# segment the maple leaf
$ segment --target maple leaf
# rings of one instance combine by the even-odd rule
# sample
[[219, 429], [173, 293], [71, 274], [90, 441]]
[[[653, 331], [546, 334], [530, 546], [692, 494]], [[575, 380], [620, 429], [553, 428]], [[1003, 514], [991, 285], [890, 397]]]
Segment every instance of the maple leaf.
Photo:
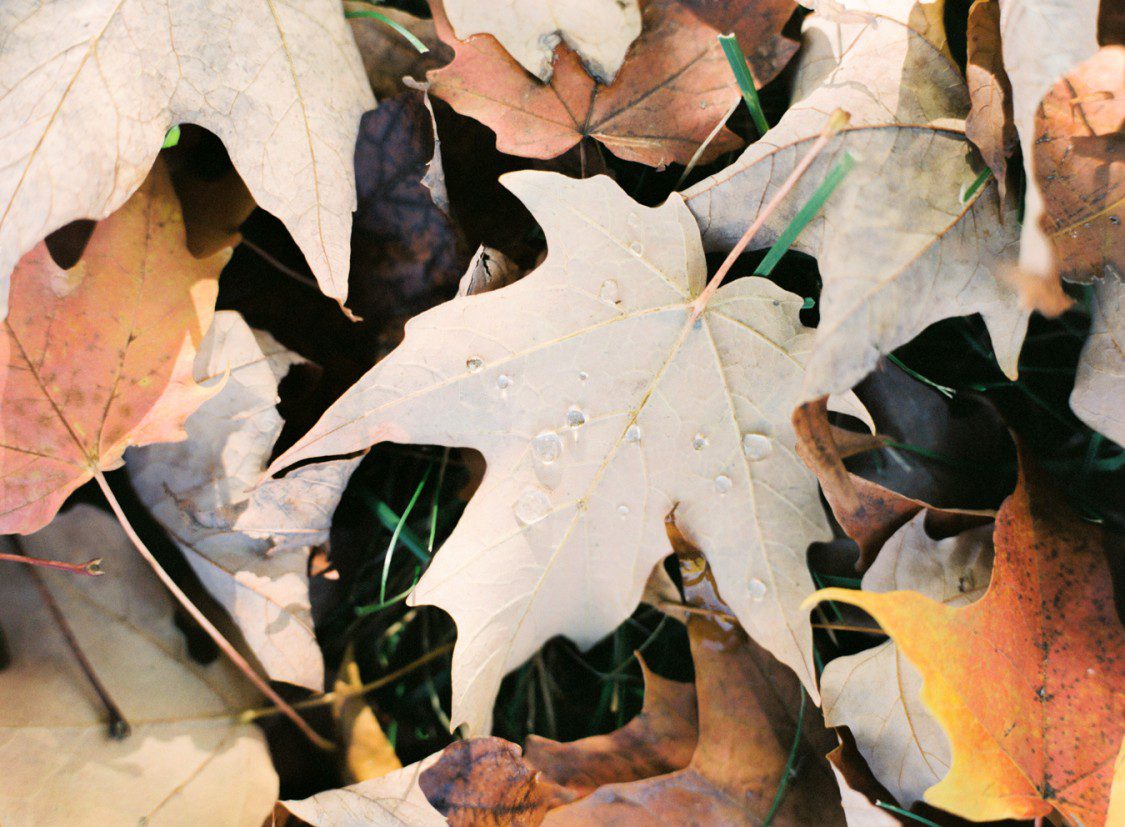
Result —
[[129, 724], [132, 733], [118, 741], [107, 737], [105, 715], [77, 663], [28, 570], [7, 570], [0, 582], [1, 619], [12, 659], [0, 676], [5, 711], [0, 728], [0, 758], [7, 769], [0, 778], [0, 820], [13, 824], [84, 823], [112, 824], [165, 823], [260, 825], [276, 798], [278, 783], [261, 730], [239, 722], [235, 715], [257, 700], [235, 669], [222, 661], [203, 666], [191, 660], [164, 590], [111, 515], [82, 503], [21, 543], [26, 552], [76, 562], [97, 551], [110, 575], [92, 579], [47, 570], [39, 576], [60, 609], [79, 646]]
[[[454, 743], [444, 751], [440, 760], [422, 774], [421, 785], [431, 803], [455, 824], [517, 811], [527, 823], [566, 824], [646, 824], [656, 812], [663, 823], [730, 824], [790, 823], [842, 824], [843, 818], [821, 741], [832, 738], [819, 722], [798, 725], [801, 713], [794, 703], [801, 689], [792, 672], [754, 645], [730, 617], [703, 558], [670, 528], [679, 559], [686, 600], [697, 610], [686, 620], [696, 674], [695, 690], [662, 679], [652, 684], [647, 669], [645, 710], [627, 726], [610, 734], [563, 744], [534, 738], [521, 760], [518, 747], [495, 737]], [[794, 766], [791, 785], [774, 813], [778, 780]], [[687, 704], [697, 708], [696, 714], [687, 715]], [[790, 766], [790, 754], [800, 758]]]
[[165, 166], [157, 164], [147, 182], [122, 209], [96, 226], [81, 262], [66, 272], [55, 265], [43, 243], [22, 259], [13, 277], [12, 309], [0, 338], [3, 372], [0, 418], [0, 533], [28, 533], [47, 524], [69, 493], [101, 471], [118, 466], [126, 446], [183, 439], [183, 420], [214, 392], [198, 387], [192, 377], [192, 360], [212, 317], [219, 272], [230, 256], [229, 248], [202, 261], [188, 254], [180, 211]]
[[642, 20], [637, 0], [542, 0], [532, 3], [509, 0], [502, 2], [480, 3], [473, 0], [445, 0], [445, 11], [458, 39], [467, 40], [474, 34], [485, 33], [494, 37], [521, 66], [543, 81], [549, 81], [558, 67], [552, 61], [555, 46], [565, 41], [595, 78], [607, 83], [613, 81], [625, 59], [628, 48], [641, 32]]
[[969, 12], [967, 23], [967, 53], [966, 80], [971, 101], [971, 108], [966, 118], [965, 127], [966, 136], [977, 146], [996, 179], [1001, 199], [1005, 197], [1007, 189], [1007, 161], [1018, 144], [1012, 113], [1011, 87], [1003, 67], [1000, 42], [1000, 9], [997, 0], [975, 0]]
[[1047, 295], [1058, 295], [1058, 258], [1051, 242], [1041, 227], [1044, 204], [1037, 171], [1035, 118], [1041, 102], [1061, 76], [1097, 51], [1097, 24], [1099, 0], [1003, 0], [1000, 4], [1001, 41], [1004, 67], [1011, 85], [1013, 116], [1021, 145], [1027, 183], [1020, 241], [1019, 266], [1022, 273], [1031, 276], [1019, 289], [1036, 305], [1034, 279], [1050, 283]]
[[677, 522], [706, 555], [731, 606], [755, 639], [798, 672], [813, 693], [810, 620], [795, 607], [812, 588], [804, 557], [810, 542], [828, 537], [815, 480], [792, 451], [794, 437], [789, 420], [803, 374], [802, 362], [813, 334], [797, 321], [803, 301], [760, 277], [722, 286], [696, 324], [689, 319], [707, 274], [697, 228], [676, 194], [658, 209], [639, 206], [605, 176], [580, 181], [549, 173], [524, 171], [503, 178], [543, 225], [549, 252], [543, 265], [515, 284], [480, 295], [457, 298], [411, 320], [404, 343], [340, 398], [313, 429], [273, 464], [274, 471], [304, 459], [353, 453], [382, 440], [472, 447], [484, 453], [489, 470], [458, 525], [423, 576], [411, 601], [442, 606], [459, 626], [453, 665], [453, 723], [467, 722], [474, 734], [486, 731], [500, 678], [558, 633], [587, 648], [622, 623], [637, 605], [651, 570], [669, 550], [662, 521], [675, 507]]
[[97, 0], [77, 5], [19, 0], [0, 4], [0, 120], [14, 126], [5, 136], [5, 161], [0, 174], [0, 279], [6, 279], [17, 259], [50, 232], [77, 218], [102, 218], [113, 212], [140, 186], [155, 159], [169, 127], [184, 122], [196, 123], [220, 136], [256, 202], [283, 221], [302, 250], [325, 293], [342, 301], [347, 295], [349, 221], [355, 206], [352, 154], [360, 115], [375, 105], [355, 45], [336, 0], [213, 0], [186, 4], [164, 0], [153, 5], [143, 0]]
[[945, 48], [940, 3], [919, 5], [906, 0], [878, 4], [877, 23], [839, 23], [815, 14], [804, 21], [804, 44], [795, 80], [794, 103], [776, 126], [729, 167], [687, 190], [685, 200], [699, 221], [708, 249], [729, 249], [823, 130], [830, 113], [842, 107], [852, 120], [808, 169], [791, 195], [753, 240], [754, 248], [772, 244], [845, 151], [855, 157], [855, 166], [793, 246], [817, 257], [823, 283], [816, 343], [810, 358], [802, 400], [852, 387], [873, 368], [880, 357], [940, 319], [974, 313], [984, 316], [1000, 366], [1013, 376], [1028, 319], [1009, 288], [996, 282], [993, 274], [1015, 255], [1015, 214], [998, 221], [1000, 207], [994, 183], [982, 185], [970, 197], [962, 198], [981, 170], [961, 123], [969, 103], [964, 81]]
[[1070, 399], [1070, 405], [1075, 414], [1092, 429], [1104, 434], [1120, 445], [1125, 445], [1125, 406], [1122, 399], [1123, 380], [1125, 376], [1125, 344], [1122, 340], [1122, 331], [1125, 327], [1125, 307], [1122, 282], [1119, 277], [1111, 276], [1096, 284], [1091, 309], [1091, 327], [1079, 361], [1074, 387]]
[[735, 34], [748, 62], [757, 87], [770, 83], [788, 63], [799, 47], [798, 43], [780, 33], [796, 9], [796, 3], [791, 0], [678, 0], [678, 2], [718, 32]]
[[[462, 42], [452, 37], [439, 0], [431, 0], [438, 35], [455, 49], [456, 57], [448, 67], [428, 73], [431, 94], [446, 101], [460, 113], [478, 119], [496, 132], [496, 146], [501, 152], [535, 158], [554, 158], [590, 136], [621, 158], [663, 168], [669, 162], [687, 163], [741, 94], [714, 31], [673, 0], [650, 0], [644, 7], [644, 31], [631, 48], [629, 57], [611, 85], [604, 85], [585, 73], [575, 52], [559, 47], [551, 80], [546, 85], [527, 75], [493, 38], [481, 35]], [[702, 162], [741, 145], [741, 139], [723, 126], [701, 158]]]
[[[941, 780], [950, 766], [950, 745], [939, 723], [921, 701], [922, 677], [891, 640], [878, 646], [857, 654], [837, 658], [828, 663], [821, 676], [825, 720], [831, 726], [847, 726], [871, 770], [898, 802], [907, 808], [922, 797], [924, 790]], [[948, 606], [964, 606], [983, 595], [990, 578], [992, 559], [992, 526], [983, 526], [944, 540], [932, 540], [925, 531], [923, 515], [919, 514], [892, 536], [862, 580], [863, 591], [880, 592], [911, 590]]]
[[272, 678], [320, 691], [324, 684], [323, 663], [312, 624], [306, 572], [309, 546], [327, 540], [330, 519], [356, 461], [339, 461], [296, 472], [282, 480], [271, 480], [255, 490], [283, 424], [276, 410], [278, 382], [299, 358], [264, 334], [255, 334], [235, 311], [221, 311], [217, 316], [195, 359], [194, 376], [201, 385], [222, 384], [222, 388], [186, 420], [187, 440], [132, 449], [126, 454], [128, 474], [141, 500], [171, 535], [206, 588], [237, 622], [248, 644]]
[[1021, 451], [1019, 485], [998, 512], [994, 537], [995, 559], [991, 584], [983, 598], [967, 607], [951, 607], [911, 591], [880, 593], [833, 588], [820, 591], [815, 598], [853, 604], [872, 614], [923, 676], [922, 700], [947, 732], [952, 748], [952, 761], [946, 778], [924, 793], [927, 803], [974, 820], [1042, 817], [1056, 809], [1073, 822], [1093, 827], [1105, 823], [1111, 779], [1125, 728], [1125, 679], [1120, 662], [1125, 649], [1125, 631], [1117, 617], [1101, 529], [1078, 518]]

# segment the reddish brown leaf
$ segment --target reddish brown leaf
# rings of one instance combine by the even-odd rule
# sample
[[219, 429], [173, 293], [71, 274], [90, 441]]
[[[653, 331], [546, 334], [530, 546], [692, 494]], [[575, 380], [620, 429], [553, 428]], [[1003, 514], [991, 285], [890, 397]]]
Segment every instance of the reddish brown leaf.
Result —
[[522, 760], [520, 747], [499, 738], [485, 737], [456, 742], [447, 747], [438, 761], [421, 774], [419, 783], [429, 802], [444, 815], [453, 827], [496, 825], [532, 825], [540, 823], [548, 810], [572, 799], [573, 795], [542, 776]]
[[991, 512], [965, 509], [938, 509], [920, 500], [909, 497], [852, 473], [845, 468], [842, 453], [827, 417], [827, 396], [798, 407], [793, 414], [793, 424], [798, 438], [797, 453], [817, 476], [834, 515], [846, 534], [856, 542], [860, 549], [860, 558], [857, 567], [861, 571], [869, 567], [886, 541], [921, 510], [929, 508], [928, 522], [939, 524], [938, 533], [947, 534], [987, 522], [992, 516]]
[[[528, 73], [489, 35], [476, 35], [463, 42], [454, 37], [439, 0], [431, 0], [438, 36], [454, 48], [457, 56], [448, 67], [429, 73], [432, 93], [450, 103], [458, 111], [482, 121], [497, 133], [497, 148], [506, 153], [538, 158], [554, 158], [587, 137], [595, 138], [620, 158], [659, 167], [671, 162], [687, 163], [740, 94], [717, 38], [718, 33], [673, 0], [649, 0], [644, 9], [642, 34], [631, 46], [624, 64], [611, 85], [602, 85], [586, 73], [576, 53], [564, 45], [557, 47], [553, 77], [546, 85]], [[740, 139], [725, 127], [715, 136], [701, 160], [706, 161], [741, 145]]]
[[760, 87], [771, 81], [785, 66], [800, 47], [796, 41], [782, 35], [781, 31], [796, 10], [794, 0], [678, 0], [681, 4], [692, 11], [698, 17], [719, 32], [735, 34], [746, 56], [756, 83]]
[[1074, 823], [1093, 826], [1105, 823], [1115, 763], [1125, 730], [1125, 633], [1116, 612], [1102, 529], [1079, 519], [1024, 452], [1020, 454], [1020, 483], [998, 513], [994, 538], [996, 554], [991, 584], [983, 599], [958, 609], [908, 591], [880, 593], [833, 588], [820, 591], [818, 598], [853, 604], [872, 614], [924, 677], [922, 699], [942, 724], [951, 740], [953, 760], [947, 777], [925, 792], [926, 802], [974, 820], [1044, 817], [1056, 809]]
[[145, 184], [122, 208], [96, 227], [80, 263], [66, 272], [55, 265], [43, 243], [24, 256], [13, 275], [11, 312], [0, 335], [2, 410], [0, 417], [0, 533], [28, 533], [48, 523], [68, 494], [100, 470], [116, 467], [127, 446], [184, 439], [183, 422], [213, 391], [204, 391], [191, 378], [196, 347], [211, 322], [219, 272], [230, 255], [228, 249], [201, 261], [188, 254], [180, 208], [165, 167], [157, 163]]
[[698, 729], [696, 692], [694, 684], [671, 681], [651, 672], [642, 661], [645, 689], [644, 708], [627, 725], [607, 735], [594, 736], [569, 743], [561, 743], [533, 735], [528, 738], [525, 761], [558, 783], [583, 797], [605, 784], [643, 779], [681, 769], [689, 764], [696, 747]]
[[1054, 242], [1062, 278], [1074, 281], [1088, 281], [1125, 268], [1125, 231], [1121, 226], [1125, 193], [1125, 137], [1125, 46], [1107, 46], [1060, 78], [1044, 98], [1036, 116], [1032, 166], [1042, 193], [1045, 208], [1040, 225]]
[[1006, 194], [1007, 161], [1019, 143], [1013, 119], [1011, 86], [1003, 66], [1000, 42], [1000, 9], [996, 0], [975, 0], [968, 16], [966, 80], [971, 100], [971, 108], [965, 122], [966, 135], [979, 149], [986, 163], [996, 177], [1002, 199]]

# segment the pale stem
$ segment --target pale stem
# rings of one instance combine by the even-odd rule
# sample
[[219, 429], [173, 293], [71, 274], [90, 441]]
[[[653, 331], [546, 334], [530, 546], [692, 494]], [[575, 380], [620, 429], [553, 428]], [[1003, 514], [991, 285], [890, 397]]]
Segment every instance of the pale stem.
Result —
[[682, 172], [673, 189], [678, 191], [698, 163], [700, 158], [717, 135], [721, 131], [742, 101], [741, 97], [735, 99], [725, 114], [697, 149]]
[[691, 321], [695, 321], [704, 311], [708, 303], [737, 259], [769, 219], [834, 135], [848, 123], [850, 116], [842, 110], [837, 109], [829, 117], [823, 129], [806, 154], [787, 177], [775, 194], [759, 213], [754, 221], [731, 250], [715, 274], [692, 305]]
[[234, 665], [284, 714], [288, 717], [312, 743], [325, 750], [334, 750], [334, 745], [315, 732], [309, 725], [254, 669], [181, 589], [162, 567], [134, 530], [100, 469], [94, 469], [94, 476], [128, 538], [165, 586], [188, 613], [209, 636]]

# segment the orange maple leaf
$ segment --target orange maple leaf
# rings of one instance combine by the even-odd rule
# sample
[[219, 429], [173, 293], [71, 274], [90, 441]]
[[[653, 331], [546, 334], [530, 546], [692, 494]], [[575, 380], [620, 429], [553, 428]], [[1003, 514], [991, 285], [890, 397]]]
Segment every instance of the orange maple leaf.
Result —
[[1125, 632], [1116, 613], [1101, 529], [1078, 518], [1021, 451], [1019, 485], [998, 512], [994, 537], [996, 556], [991, 586], [981, 601], [955, 609], [910, 591], [875, 593], [834, 588], [818, 591], [809, 601], [832, 600], [856, 605], [872, 615], [925, 677], [922, 697], [950, 737], [953, 758], [948, 775], [924, 794], [927, 803], [973, 820], [1041, 817], [1056, 809], [1073, 822], [1088, 827], [1105, 824], [1115, 762], [1125, 729]]
[[[632, 46], [613, 84], [599, 84], [585, 71], [576, 52], [562, 44], [556, 49], [553, 77], [546, 85], [524, 70], [491, 35], [480, 34], [461, 42], [454, 35], [439, 0], [430, 0], [438, 36], [455, 49], [456, 57], [449, 66], [428, 73], [432, 92], [462, 114], [478, 119], [497, 133], [497, 148], [504, 153], [536, 158], [555, 158], [587, 137], [593, 137], [620, 158], [663, 168], [669, 162], [687, 163], [741, 94], [717, 38], [718, 32], [672, 0], [649, 0], [643, 11], [643, 32]], [[704, 162], [743, 144], [739, 137], [723, 126], [700, 159]]]
[[218, 274], [230, 256], [229, 247], [205, 259], [194, 259], [187, 250], [181, 210], [166, 168], [158, 162], [142, 188], [118, 211], [96, 226], [80, 262], [67, 271], [55, 264], [43, 242], [23, 257], [12, 276], [11, 311], [0, 334], [0, 533], [31, 533], [49, 522], [68, 495], [98, 472], [118, 466], [126, 446], [184, 439], [183, 421], [216, 390], [199, 387], [191, 376], [197, 345], [210, 324], [216, 299]]

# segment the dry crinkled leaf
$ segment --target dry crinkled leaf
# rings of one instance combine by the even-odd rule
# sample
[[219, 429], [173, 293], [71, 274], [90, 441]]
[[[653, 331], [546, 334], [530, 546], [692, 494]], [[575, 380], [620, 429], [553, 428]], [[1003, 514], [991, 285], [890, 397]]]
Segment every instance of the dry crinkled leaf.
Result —
[[214, 392], [199, 387], [192, 378], [192, 360], [213, 315], [218, 275], [230, 254], [229, 249], [199, 261], [187, 252], [180, 209], [164, 164], [158, 164], [147, 182], [122, 209], [96, 227], [80, 263], [66, 272], [54, 264], [44, 243], [26, 255], [13, 275], [12, 311], [0, 336], [0, 533], [28, 533], [47, 524], [70, 493], [92, 477], [94, 471], [118, 467], [126, 446], [184, 439], [183, 420]]
[[468, 40], [474, 35], [483, 33], [493, 36], [518, 63], [542, 81], [548, 81], [556, 67], [552, 59], [556, 46], [562, 41], [578, 54], [585, 66], [593, 76], [607, 83], [613, 81], [624, 60], [628, 48], [641, 32], [642, 22], [638, 0], [537, 0], [533, 3], [522, 0], [492, 0], [486, 3], [475, 0], [445, 0], [446, 12], [458, 39]]
[[1122, 392], [1125, 387], [1125, 343], [1122, 338], [1125, 330], [1125, 293], [1120, 277], [1112, 276], [1095, 285], [1091, 313], [1092, 319], [1088, 339], [1084, 346], [1078, 366], [1074, 389], [1070, 398], [1070, 405], [1075, 414], [1090, 427], [1120, 444], [1125, 446], [1125, 399]]
[[[872, 649], [830, 661], [821, 675], [825, 720], [831, 726], [848, 726], [874, 775], [903, 806], [909, 807], [946, 774], [951, 760], [949, 742], [941, 726], [921, 701], [922, 676], [890, 640]], [[921, 513], [892, 536], [861, 582], [864, 591], [881, 592], [911, 590], [951, 607], [966, 605], [983, 594], [990, 579], [992, 557], [991, 526], [984, 526], [938, 542], [927, 535]]]
[[312, 626], [306, 571], [309, 546], [326, 539], [331, 517], [356, 460], [339, 461], [299, 470], [285, 479], [272, 480], [254, 491], [283, 424], [276, 410], [278, 382], [299, 358], [264, 334], [255, 334], [235, 311], [221, 311], [201, 346], [193, 368], [197, 381], [223, 387], [186, 421], [187, 440], [132, 449], [127, 456], [129, 476], [142, 501], [171, 535], [206, 588], [231, 615], [270, 677], [319, 691], [323, 689], [323, 664]]
[[105, 714], [25, 569], [11, 566], [0, 580], [0, 620], [13, 659], [0, 675], [3, 710], [0, 714], [0, 821], [6, 824], [188, 824], [261, 825], [277, 795], [278, 784], [261, 731], [232, 717], [257, 701], [235, 669], [222, 660], [203, 667], [190, 659], [163, 587], [135, 551], [112, 516], [89, 505], [79, 505], [22, 542], [27, 553], [75, 563], [100, 555], [108, 574], [98, 579], [47, 570], [41, 575], [93, 667], [131, 725], [131, 735], [120, 741], [107, 737]]
[[[560, 46], [550, 83], [545, 84], [527, 75], [491, 37], [481, 35], [464, 42], [453, 39], [438, 0], [431, 0], [439, 36], [454, 46], [456, 57], [450, 65], [428, 74], [433, 95], [446, 101], [460, 113], [481, 121], [496, 133], [496, 147], [502, 152], [533, 158], [555, 158], [587, 137], [595, 138], [620, 158], [659, 167], [671, 162], [687, 163], [739, 97], [739, 89], [713, 29], [673, 0], [649, 0], [644, 7], [644, 31], [630, 50], [629, 58], [612, 84], [604, 85], [585, 73], [575, 53]], [[723, 126], [700, 158], [705, 161], [743, 145], [737, 135]]]
[[697, 324], [690, 324], [691, 304], [702, 288], [707, 272], [696, 225], [677, 194], [659, 208], [640, 207], [606, 177], [578, 180], [530, 170], [505, 176], [505, 183], [532, 210], [547, 235], [548, 257], [542, 266], [516, 283], [484, 294], [454, 299], [408, 322], [405, 342], [335, 403], [316, 426], [274, 464], [274, 470], [304, 459], [347, 454], [383, 441], [454, 445], [479, 449], [488, 461], [487, 476], [416, 589], [411, 602], [438, 605], [454, 616], [459, 632], [453, 663], [453, 724], [468, 723], [472, 734], [486, 733], [499, 680], [555, 635], [565, 634], [585, 648], [592, 645], [631, 615], [654, 566], [669, 550], [663, 519], [673, 510], [688, 539], [703, 549], [732, 608], [755, 639], [800, 674], [815, 698], [809, 619], [797, 606], [812, 587], [804, 557], [809, 544], [828, 535], [814, 479], [794, 453], [790, 420], [812, 334], [797, 321], [803, 300], [758, 277], [722, 286]]
[[1003, 67], [1000, 39], [1000, 10], [997, 0], [975, 0], [969, 12], [967, 24], [967, 53], [966, 80], [971, 101], [971, 108], [966, 118], [965, 127], [966, 135], [978, 148], [997, 181], [1001, 198], [1005, 198], [1007, 186], [1007, 162], [1019, 142], [1013, 121], [1011, 87]]
[[1022, 450], [1019, 485], [999, 510], [994, 536], [995, 562], [988, 593], [970, 606], [951, 607], [912, 591], [880, 593], [833, 588], [820, 591], [816, 597], [856, 605], [874, 616], [923, 676], [922, 700], [946, 730], [952, 746], [952, 762], [944, 779], [924, 793], [927, 803], [974, 820], [1047, 817], [1055, 808], [1073, 823], [1097, 827], [1105, 823], [1114, 764], [1125, 732], [1125, 675], [1120, 664], [1125, 651], [1125, 632], [1117, 616], [1102, 529], [1079, 519]]
[[[432, 20], [415, 17], [407, 12], [384, 5], [378, 12], [409, 31], [423, 43], [429, 51], [422, 54], [399, 33], [381, 21], [365, 18], [356, 18], [349, 21], [371, 87], [376, 97], [381, 101], [405, 91], [404, 76], [423, 81], [426, 71], [436, 68], [447, 60], [442, 59], [446, 48], [437, 37]], [[346, 6], [357, 9], [371, 9], [367, 2], [352, 2], [346, 0]]]
[[[0, 4], [0, 123], [8, 124], [0, 182], [0, 279], [6, 279], [17, 259], [52, 231], [77, 218], [104, 218], [122, 205], [144, 180], [170, 127], [182, 122], [199, 124], [221, 137], [256, 203], [282, 220], [298, 243], [325, 293], [342, 301], [347, 295], [349, 234], [355, 202], [352, 152], [361, 114], [375, 105], [356, 48], [336, 0], [207, 0], [195, 3], [139, 0], [94, 0], [80, 4], [17, 0]], [[4, 315], [6, 288], [0, 282], [0, 316]]]
[[1120, 224], [1125, 213], [1125, 154], [1122, 150], [1122, 131], [1125, 127], [1125, 46], [1106, 46], [1058, 80], [1043, 99], [1034, 119], [1033, 165], [1043, 203], [1042, 229], [1047, 232], [1056, 252], [1062, 278], [1078, 281], [1121, 275], [1125, 270], [1125, 231]]
[[851, 122], [813, 164], [753, 242], [754, 247], [769, 247], [846, 150], [854, 156], [856, 164], [794, 246], [817, 257], [824, 285], [820, 300], [821, 319], [801, 396], [803, 400], [852, 387], [875, 366], [879, 355], [903, 344], [937, 320], [979, 312], [985, 319], [1000, 366], [1013, 376], [1028, 319], [1009, 288], [998, 283], [993, 275], [1015, 255], [1015, 215], [1005, 215], [1002, 225], [995, 184], [985, 184], [964, 203], [961, 195], [977, 177], [981, 166], [959, 120], [968, 112], [968, 96], [960, 72], [945, 51], [940, 4], [919, 5], [907, 0], [848, 4], [871, 9], [878, 23], [839, 24], [815, 15], [807, 17], [793, 105], [774, 128], [744, 152], [736, 164], [688, 189], [685, 199], [701, 225], [708, 248], [729, 249], [820, 134], [831, 112], [840, 107], [851, 114]]
[[1057, 283], [1058, 261], [1050, 240], [1041, 227], [1040, 220], [1044, 213], [1044, 204], [1036, 168], [1036, 139], [1035, 118], [1041, 102], [1059, 78], [1097, 51], [1097, 25], [1099, 0], [1000, 0], [1003, 63], [1012, 87], [1013, 115], [1022, 150], [1027, 183], [1020, 243], [1019, 265], [1023, 272], [1037, 278]]
[[343, 788], [325, 791], [303, 800], [280, 801], [276, 810], [290, 813], [313, 827], [357, 827], [362, 824], [371, 827], [440, 827], [448, 822], [427, 800], [418, 783], [421, 773], [439, 759], [440, 753], [428, 757], [419, 762], [381, 777]]

